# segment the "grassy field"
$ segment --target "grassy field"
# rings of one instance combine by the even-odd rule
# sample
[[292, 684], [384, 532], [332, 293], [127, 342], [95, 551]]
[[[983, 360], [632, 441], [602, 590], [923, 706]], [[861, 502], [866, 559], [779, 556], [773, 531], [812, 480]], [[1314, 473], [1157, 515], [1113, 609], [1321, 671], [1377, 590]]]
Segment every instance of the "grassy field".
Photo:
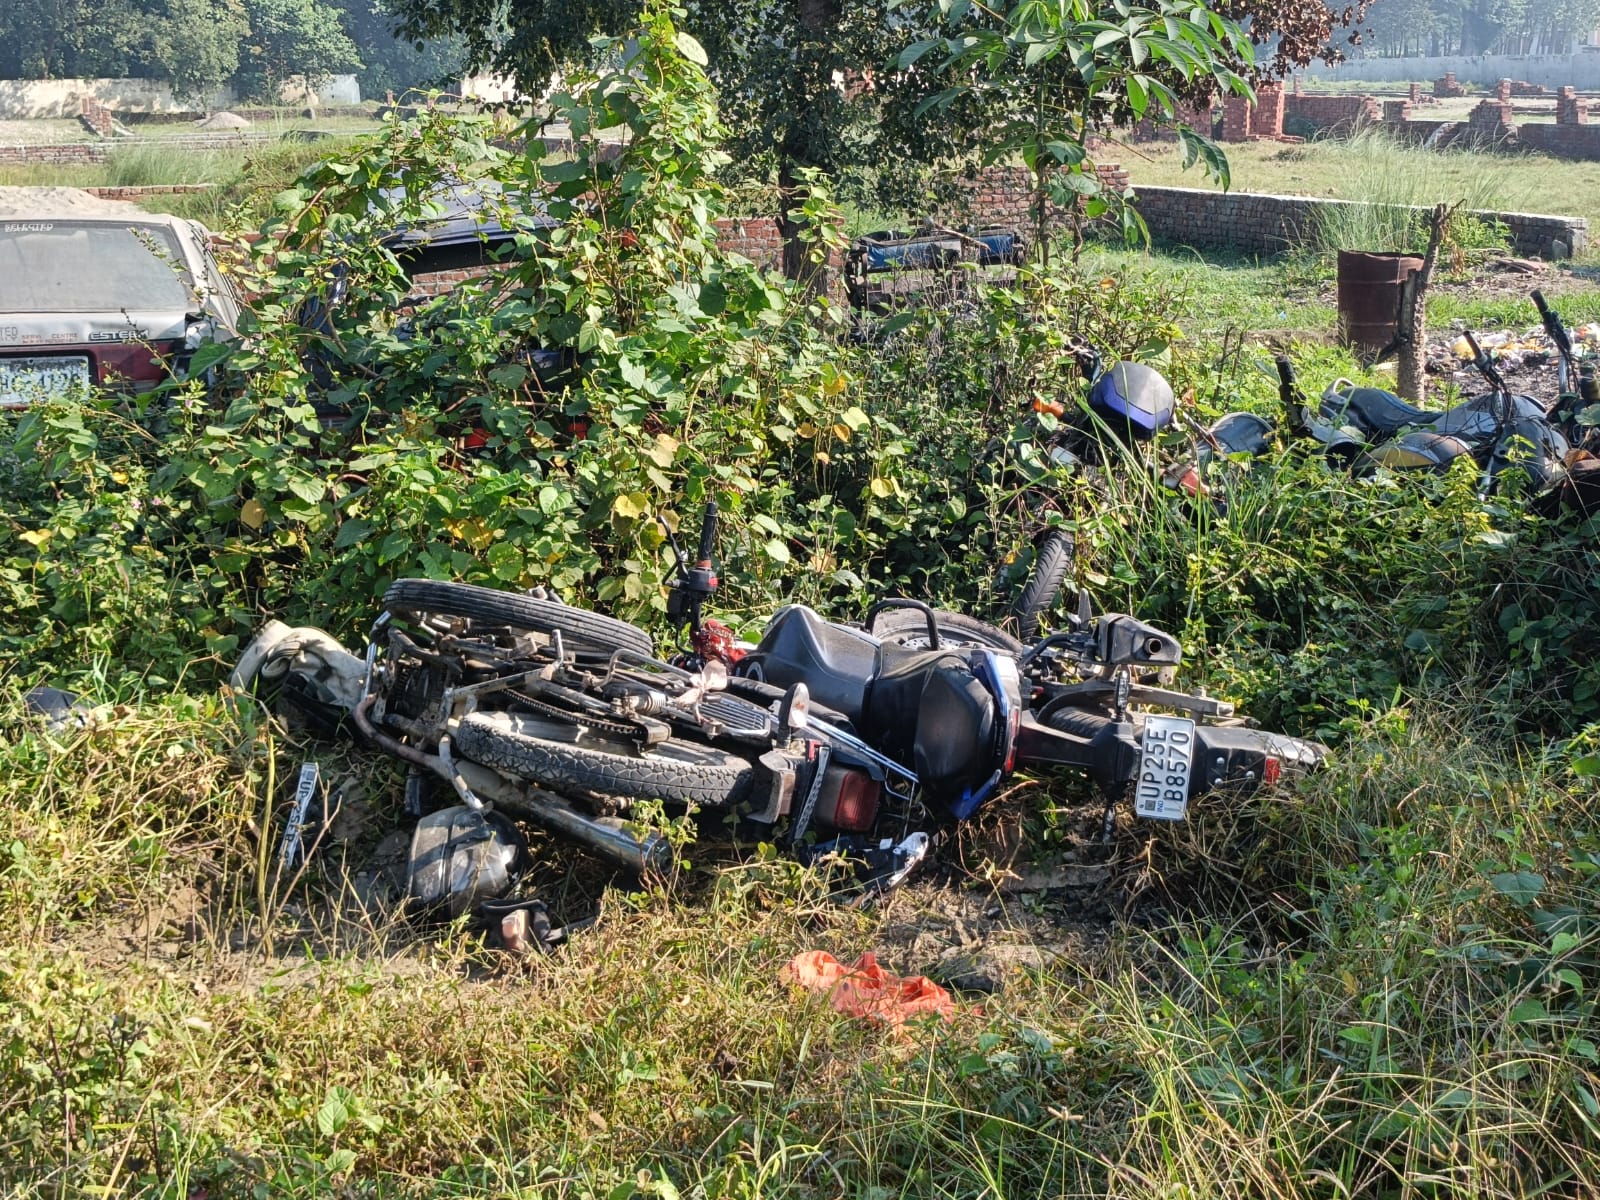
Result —
[[157, 186], [167, 184], [211, 184], [211, 190], [203, 193], [156, 195], [140, 198], [140, 206], [151, 211], [171, 212], [203, 221], [215, 230], [227, 227], [234, 209], [242, 205], [258, 219], [265, 199], [286, 187], [306, 168], [353, 145], [359, 139], [351, 135], [309, 142], [283, 141], [252, 147], [207, 150], [194, 147], [145, 143], [113, 147], [106, 164], [91, 166], [65, 166], [34, 164], [0, 166], [0, 186]]
[[[1467, 477], [1360, 480], [1291, 451], [1224, 467], [1229, 511], [1178, 503], [1134, 470], [1102, 480], [1079, 532], [1105, 573], [1087, 577], [1102, 604], [1183, 621], [1185, 684], [1250, 690], [1258, 718], [1326, 739], [1332, 762], [1312, 779], [1252, 798], [1205, 797], [1181, 825], [1118, 821], [1106, 845], [1090, 787], [1074, 774], [1022, 775], [922, 878], [875, 907], [848, 907], [782, 855], [709, 832], [664, 880], [625, 881], [535, 833], [533, 882], [560, 922], [599, 918], [554, 954], [525, 961], [495, 950], [480, 930], [408, 917], [394, 898], [406, 837], [402, 776], [390, 760], [291, 728], [220, 684], [148, 682], [150, 653], [109, 664], [119, 629], [185, 588], [193, 559], [155, 578], [154, 492], [110, 457], [124, 438], [147, 452], [142, 424], [4, 415], [0, 486], [51, 467], [65, 507], [48, 537], [5, 521], [0, 590], [29, 595], [50, 554], [81, 565], [60, 593], [104, 620], [70, 629], [93, 716], [56, 733], [23, 715], [19, 693], [43, 674], [20, 657], [0, 669], [0, 1199], [134, 1195], [169, 1200], [486, 1197], [532, 1200], [1028, 1200], [1112, 1196], [1134, 1200], [1491, 1200], [1600, 1193], [1600, 727], [1590, 631], [1600, 576], [1595, 524], [1548, 525]], [[1152, 329], [1202, 412], [1272, 404], [1271, 349], [1290, 346], [1310, 383], [1357, 370], [1333, 339], [1329, 282], [1316, 263], [1090, 249], [1076, 296], [1111, 307], [1106, 324]], [[926, 492], [947, 523], [959, 473], [935, 428], [952, 395], [994, 406], [995, 330], [1014, 337], [1017, 313], [986, 329], [937, 328], [940, 354], [920, 358], [905, 345], [826, 345], [846, 402], [894, 419], [899, 472], [937, 458]], [[781, 977], [794, 954], [816, 950], [984, 985], [956, 993], [954, 1017], [892, 1030], [842, 1015]], [[1440, 279], [1429, 323], [1531, 326], [1526, 277]], [[298, 765], [314, 759], [342, 802], [305, 870], [280, 871], [275, 858]], [[259, 199], [328, 147], [278, 145], [233, 171], [218, 165], [212, 210]], [[1600, 290], [1579, 270], [1538, 277], [1572, 323], [1600, 317]], [[217, 454], [272, 462], [314, 451], [266, 430]], [[11, 636], [32, 649], [64, 633], [48, 613]], [[284, 524], [269, 569], [288, 570], [303, 548]], [[937, 523], [910, 535], [962, 563]], [[66, 558], [75, 527], [112, 531]], [[232, 394], [242, 421], [261, 411], [254, 390]], [[451, 471], [439, 493], [453, 503], [469, 476]], [[527, 471], [491, 497], [509, 510]]]
[[[1571, 162], [1532, 154], [1503, 155], [1456, 151], [1437, 152], [1403, 147], [1373, 134], [1347, 142], [1329, 140], [1298, 145], [1247, 143], [1224, 146], [1231, 167], [1233, 190], [1423, 204], [1466, 201], [1468, 207], [1507, 211], [1545, 212], [1586, 217], [1600, 227], [1600, 163]], [[1210, 187], [1195, 170], [1184, 171], [1177, 148], [1128, 144], [1114, 152], [1129, 171], [1134, 184], [1189, 187]]]
[[[872, 912], [839, 907], [784, 863], [712, 852], [673, 882], [608, 896], [601, 924], [552, 957], [525, 965], [482, 948], [467, 931], [418, 928], [356, 893], [346, 872], [397, 814], [388, 766], [339, 759], [206, 701], [161, 703], [108, 714], [99, 730], [55, 740], [27, 732], [10, 743], [1, 780], [0, 1024], [9, 1038], [0, 1105], [0, 1195], [55, 1195], [924, 1197], [1581, 1195], [1600, 1187], [1590, 933], [1559, 912], [1594, 912], [1593, 783], [1562, 757], [1509, 756], [1471, 708], [1441, 694], [1353, 728], [1330, 775], [1257, 808], [1203, 811], [1189, 827], [1123, 831], [1100, 872], [1112, 883], [1048, 894], [997, 890], [980, 844], [968, 848], [969, 875], [912, 887]], [[778, 979], [791, 954], [821, 947], [846, 960], [873, 949], [895, 970], [983, 970], [1002, 990], [959, 998], [957, 1018], [894, 1034], [839, 1015]], [[304, 756], [362, 773], [367, 834], [324, 846], [310, 872], [286, 881], [267, 868], [253, 832], [275, 818], [274, 753], [280, 770]], [[1068, 795], [1039, 782], [1023, 786], [1031, 808]], [[589, 897], [553, 894], [576, 917]]]

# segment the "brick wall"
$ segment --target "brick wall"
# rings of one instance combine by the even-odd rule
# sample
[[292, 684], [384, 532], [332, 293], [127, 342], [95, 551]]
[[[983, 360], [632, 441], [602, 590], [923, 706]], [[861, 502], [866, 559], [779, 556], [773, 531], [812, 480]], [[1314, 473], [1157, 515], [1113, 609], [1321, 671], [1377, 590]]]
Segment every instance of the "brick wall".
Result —
[[109, 186], [86, 187], [81, 190], [101, 199], [128, 201], [134, 201], [151, 196], [204, 193], [214, 186], [210, 184], [169, 184], [167, 185]]
[[[1223, 193], [1197, 189], [1141, 187], [1137, 190], [1137, 205], [1154, 239], [1205, 249], [1224, 249], [1249, 254], [1277, 254], [1296, 244], [1318, 209], [1352, 203], [1347, 201], [1233, 192]], [[1475, 213], [1471, 214], [1507, 225], [1516, 253], [1551, 256], [1553, 242], [1560, 241], [1569, 255], [1581, 252], [1587, 245], [1588, 223], [1586, 218], [1525, 213]]]
[[276, 134], [241, 131], [232, 133], [201, 133], [154, 138], [128, 137], [95, 142], [52, 144], [0, 144], [0, 164], [104, 164], [112, 146], [155, 145], [202, 150], [224, 148], [262, 146], [279, 141]]
[[1518, 144], [1525, 148], [1546, 153], [1559, 158], [1578, 160], [1600, 160], [1600, 125], [1524, 124], [1518, 128]]
[[1284, 119], [1306, 122], [1320, 130], [1347, 132], [1364, 124], [1378, 122], [1382, 117], [1376, 99], [1367, 95], [1318, 95], [1292, 94], [1284, 98]]
[[98, 164], [106, 161], [108, 150], [107, 143], [84, 143], [53, 145], [0, 144], [0, 163], [11, 164], [40, 164], [63, 165]]

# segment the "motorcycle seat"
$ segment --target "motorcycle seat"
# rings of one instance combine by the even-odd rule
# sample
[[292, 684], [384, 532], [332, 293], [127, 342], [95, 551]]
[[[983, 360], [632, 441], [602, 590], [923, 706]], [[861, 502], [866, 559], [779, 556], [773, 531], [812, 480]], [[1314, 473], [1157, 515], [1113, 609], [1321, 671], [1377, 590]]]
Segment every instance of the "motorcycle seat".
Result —
[[945, 650], [916, 650], [883, 643], [863, 632], [832, 624], [804, 605], [791, 605], [779, 610], [770, 621], [759, 644], [741, 664], [741, 670], [780, 688], [804, 682], [814, 703], [839, 711], [870, 745], [914, 770], [934, 799], [950, 801], [994, 771], [997, 702], [961, 653]]
[[[1343, 393], [1330, 389], [1324, 395], [1321, 411], [1323, 417], [1338, 422], [1351, 421], [1369, 436], [1375, 438], [1388, 437], [1403, 429], [1425, 429], [1473, 444], [1493, 440], [1508, 409], [1503, 400], [1493, 395], [1478, 396], [1442, 411], [1423, 410], [1382, 389], [1357, 387]], [[1510, 421], [1543, 420], [1545, 410], [1531, 397], [1513, 395], [1509, 407]]]
[[869, 688], [878, 671], [880, 645], [875, 637], [831, 623], [803, 604], [785, 606], [771, 618], [755, 651], [749, 656], [753, 674], [780, 688], [804, 682], [814, 702], [842, 713], [855, 727], [861, 724]]
[[869, 742], [899, 761], [909, 763], [933, 798], [950, 800], [976, 785], [995, 769], [996, 701], [965, 660], [957, 653], [939, 650], [910, 650], [884, 645], [879, 671], [869, 691], [863, 731]]
[[1374, 435], [1389, 435], [1403, 428], [1430, 426], [1444, 414], [1437, 410], [1424, 410], [1383, 389], [1357, 386], [1346, 393], [1331, 392], [1324, 397], [1323, 412], [1325, 416], [1335, 418], [1353, 418], [1360, 427]]

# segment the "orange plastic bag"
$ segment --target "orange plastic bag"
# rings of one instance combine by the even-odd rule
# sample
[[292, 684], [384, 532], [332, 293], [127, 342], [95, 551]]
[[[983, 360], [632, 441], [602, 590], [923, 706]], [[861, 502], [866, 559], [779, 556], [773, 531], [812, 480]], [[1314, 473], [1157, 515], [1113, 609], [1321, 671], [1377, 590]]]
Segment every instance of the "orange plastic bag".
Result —
[[956, 1015], [956, 1007], [948, 991], [924, 976], [898, 977], [884, 970], [871, 952], [866, 952], [852, 965], [846, 966], [825, 951], [810, 951], [796, 956], [783, 969], [779, 978], [812, 991], [827, 991], [833, 1008], [845, 1015], [878, 1021], [897, 1031], [902, 1030], [907, 1020], [926, 1013], [936, 1013], [947, 1021]]

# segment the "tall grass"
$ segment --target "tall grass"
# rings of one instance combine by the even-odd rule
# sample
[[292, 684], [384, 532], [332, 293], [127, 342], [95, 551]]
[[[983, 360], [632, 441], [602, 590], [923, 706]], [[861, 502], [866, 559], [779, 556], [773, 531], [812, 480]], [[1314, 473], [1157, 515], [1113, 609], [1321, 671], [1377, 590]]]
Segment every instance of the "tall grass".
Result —
[[164, 145], [152, 142], [112, 147], [107, 160], [107, 184], [111, 186], [149, 186], [171, 184], [215, 184], [227, 180], [239, 171], [241, 164], [241, 151], [204, 149], [191, 145]]
[[[1531, 208], [1540, 191], [1524, 176], [1508, 171], [1495, 157], [1464, 151], [1439, 151], [1403, 144], [1380, 130], [1368, 128], [1343, 139], [1327, 139], [1305, 149], [1307, 155], [1316, 154], [1321, 170], [1345, 177], [1339, 196], [1356, 204], [1326, 206], [1319, 211], [1312, 230], [1311, 249], [1325, 255], [1341, 250], [1400, 252], [1424, 250], [1428, 239], [1428, 209], [1441, 202], [1462, 207], [1447, 233], [1453, 243], [1467, 249], [1502, 245], [1504, 234], [1464, 215], [1473, 211], [1516, 211]], [[1452, 169], [1446, 174], [1439, 169], [1446, 160]]]
[[[1561, 755], [1517, 756], [1457, 698], [1441, 693], [1357, 726], [1331, 772], [1287, 795], [1201, 807], [1188, 825], [1121, 834], [1112, 875], [1211, 880], [1205, 910], [1188, 915], [1176, 894], [1152, 933], [1127, 924], [1084, 938], [981, 890], [952, 917], [948, 887], [910, 887], [874, 913], [833, 906], [793, 864], [702, 856], [702, 868], [665, 889], [611, 896], [604, 920], [559, 954], [530, 965], [506, 961], [465, 931], [409, 925], [356, 902], [347, 882], [378, 831], [398, 819], [381, 771], [369, 795], [367, 840], [328, 846], [268, 911], [279, 949], [268, 950], [253, 908], [258, 837], [274, 848], [282, 819], [267, 727], [188, 701], [103, 714], [99, 730], [51, 740], [17, 726], [0, 762], [0, 1030], [0, 1195], [432, 1195], [796, 1197], [1240, 1197], [1585, 1195], [1600, 1185], [1596, 1045], [1592, 787]], [[846, 1019], [777, 979], [790, 954], [819, 947], [845, 958], [876, 947], [894, 968], [919, 970], [976, 936], [1038, 965], [999, 971], [1006, 989], [902, 1039]], [[278, 781], [318, 746], [282, 743]]]

